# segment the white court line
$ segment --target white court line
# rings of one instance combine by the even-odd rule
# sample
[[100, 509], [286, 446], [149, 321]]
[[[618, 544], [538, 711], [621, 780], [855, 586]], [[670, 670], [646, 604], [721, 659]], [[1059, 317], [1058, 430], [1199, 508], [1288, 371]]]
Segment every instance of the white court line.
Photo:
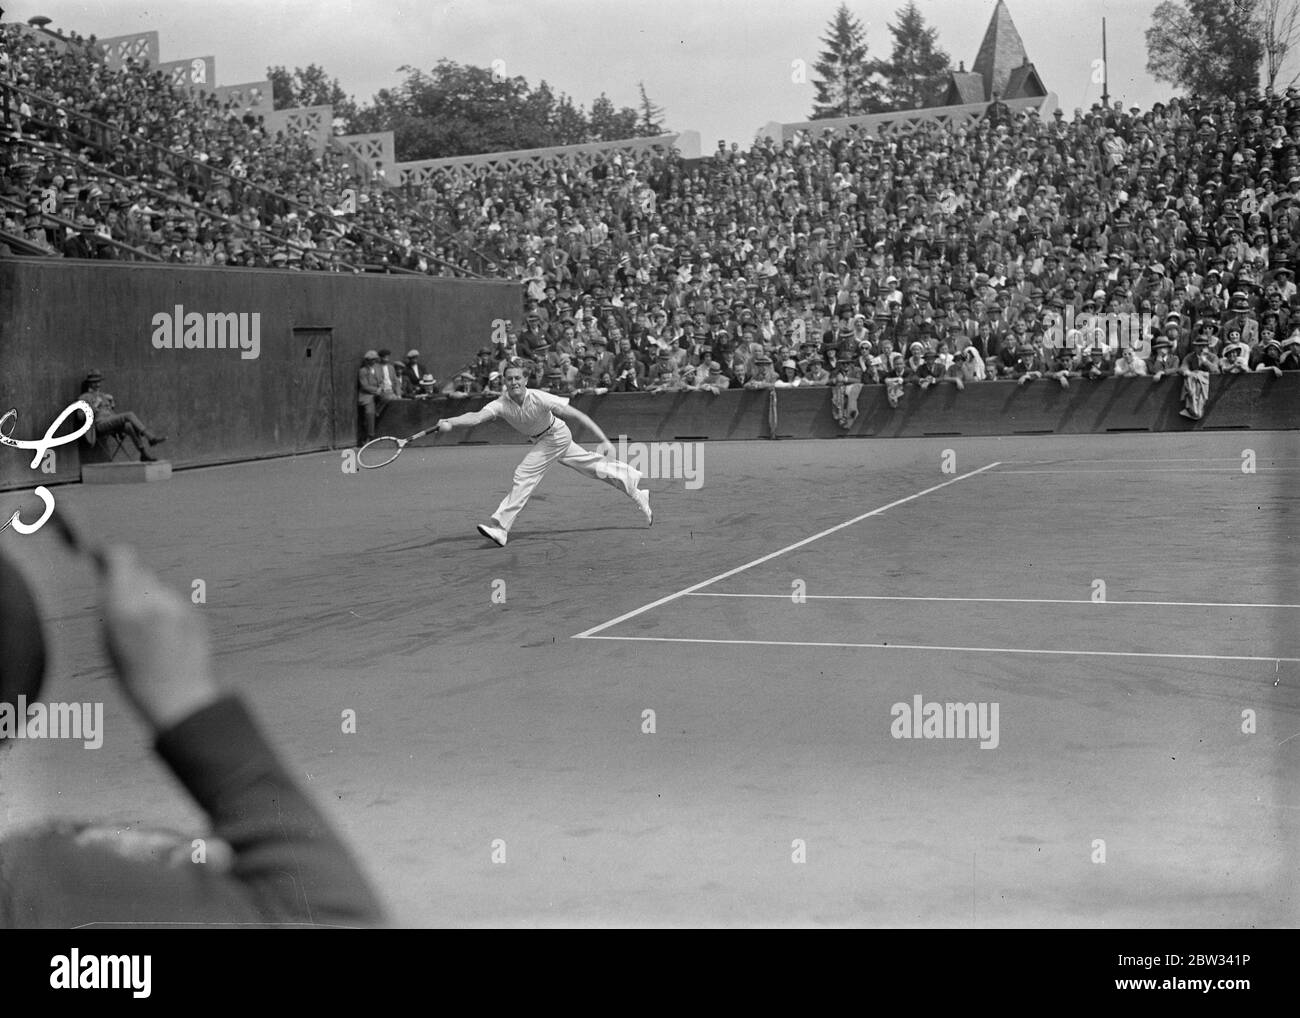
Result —
[[585, 638], [602, 640], [762, 646], [817, 647], [855, 649], [914, 650], [973, 653], [1073, 656], [1159, 658], [1163, 659], [1300, 663], [1300, 658], [1269, 656], [1265, 657], [1201, 654], [1044, 649], [978, 647], [961, 646], [802, 641], [754, 640], [605, 635]]
[[864, 520], [943, 488], [962, 480], [982, 473], [1000, 465], [1000, 460], [956, 477], [868, 512], [745, 564], [657, 600], [604, 623], [575, 635], [574, 639], [592, 638], [595, 634], [645, 612], [751, 568]]
[[[1047, 469], [1026, 469], [1010, 468], [1002, 470], [999, 474], [1090, 474], [1130, 472], [1134, 470], [1140, 470], [1145, 473], [1185, 473], [1220, 472], [1235, 473], [1240, 472], [1239, 468], [1227, 467], [1202, 467], [1152, 468], [1135, 465], [1131, 467], [1117, 468], [1053, 470]], [[1260, 474], [1280, 472], [1294, 472], [1300, 468], [1288, 467], [1261, 467], [1251, 473]]]
[[[1115, 463], [1181, 463], [1185, 462], [1196, 463], [1225, 462], [1241, 463], [1241, 455], [1220, 457], [1185, 457], [1181, 458], [1169, 457], [1140, 458], [1128, 457], [1078, 458], [1071, 458], [1067, 461], [1084, 464]], [[1058, 457], [1053, 459], [1043, 460], [1024, 460], [1020, 462], [1028, 466], [1059, 464], [1068, 460]]]
[[[826, 595], [800, 594], [800, 599], [890, 601], [1005, 603], [1036, 604], [1065, 604], [1141, 606], [1250, 608], [1285, 609], [1300, 609], [1300, 604], [1197, 602], [1173, 601], [1122, 601], [1110, 600], [1097, 602], [1089, 599], [1060, 599], [973, 597], [912, 596], [878, 595]], [[792, 593], [769, 594], [757, 593], [728, 593], [711, 591], [702, 593], [692, 592], [685, 596], [710, 597], [753, 598], [792, 600]]]

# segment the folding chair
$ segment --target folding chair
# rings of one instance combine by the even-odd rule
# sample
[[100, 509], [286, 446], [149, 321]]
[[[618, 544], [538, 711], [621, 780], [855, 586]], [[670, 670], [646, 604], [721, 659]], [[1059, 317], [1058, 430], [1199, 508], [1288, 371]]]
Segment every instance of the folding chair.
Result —
[[129, 452], [125, 451], [126, 431], [99, 433], [92, 427], [83, 438], [91, 449], [96, 451], [96, 455], [87, 458], [109, 462], [115, 461], [119, 454], [125, 454], [129, 459]]

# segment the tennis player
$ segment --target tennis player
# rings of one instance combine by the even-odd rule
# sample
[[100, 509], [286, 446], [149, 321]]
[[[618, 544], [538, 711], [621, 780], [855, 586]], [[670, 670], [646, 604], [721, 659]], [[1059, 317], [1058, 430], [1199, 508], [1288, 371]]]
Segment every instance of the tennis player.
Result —
[[[493, 420], [501, 420], [528, 437], [534, 446], [515, 470], [512, 489], [493, 515], [491, 525], [481, 524], [476, 527], [480, 533], [500, 546], [504, 546], [513, 523], [551, 465], [557, 461], [589, 477], [603, 481], [621, 489], [635, 501], [649, 524], [653, 523], [648, 491], [638, 489], [641, 473], [627, 464], [612, 458], [613, 447], [601, 428], [587, 415], [551, 393], [528, 389], [523, 368], [511, 366], [504, 372], [504, 393], [478, 411], [440, 420], [437, 425], [438, 432], [447, 433], [457, 427], [475, 427]], [[575, 441], [566, 420], [586, 427], [600, 441], [596, 452], [587, 451]]]

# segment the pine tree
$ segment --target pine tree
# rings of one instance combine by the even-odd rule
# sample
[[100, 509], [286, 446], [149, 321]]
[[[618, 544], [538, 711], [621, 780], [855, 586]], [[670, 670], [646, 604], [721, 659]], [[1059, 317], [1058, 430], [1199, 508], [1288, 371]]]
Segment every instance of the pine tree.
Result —
[[897, 23], [888, 26], [894, 40], [890, 61], [880, 61], [874, 69], [884, 78], [884, 94], [888, 107], [893, 110], [914, 109], [938, 104], [952, 68], [949, 55], [937, 47], [937, 30], [927, 25], [914, 0], [910, 0], [905, 7], [896, 12]]
[[811, 119], [821, 119], [853, 116], [882, 111], [885, 107], [879, 83], [872, 79], [872, 68], [867, 59], [867, 46], [864, 29], [860, 21], [851, 14], [842, 2], [822, 41], [828, 48], [822, 52], [814, 68], [820, 78], [813, 79], [816, 92]]
[[638, 83], [639, 91], [640, 119], [638, 123], [637, 132], [639, 136], [653, 137], [665, 133], [662, 117], [664, 112], [663, 108], [653, 103], [648, 96], [643, 81]]

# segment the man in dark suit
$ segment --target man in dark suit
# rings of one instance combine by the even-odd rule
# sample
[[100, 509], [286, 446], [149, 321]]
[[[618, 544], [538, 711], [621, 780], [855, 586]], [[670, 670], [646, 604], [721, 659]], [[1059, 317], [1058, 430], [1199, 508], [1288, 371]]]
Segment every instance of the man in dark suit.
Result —
[[358, 392], [359, 424], [361, 432], [359, 440], [362, 444], [374, 438], [377, 417], [376, 410], [376, 400], [381, 390], [381, 379], [378, 367], [379, 354], [373, 350], [367, 350], [363, 357], [363, 364], [359, 371], [358, 380]]
[[413, 394], [420, 392], [421, 380], [427, 371], [420, 358], [420, 352], [416, 349], [411, 349], [406, 356], [405, 363], [400, 368], [400, 372], [402, 384], [402, 391]]
[[380, 383], [380, 391], [377, 397], [378, 405], [377, 418], [382, 416], [387, 404], [393, 400], [402, 398], [402, 367], [391, 362], [391, 351], [381, 348], [378, 352], [378, 362], [376, 366], [379, 373]]

